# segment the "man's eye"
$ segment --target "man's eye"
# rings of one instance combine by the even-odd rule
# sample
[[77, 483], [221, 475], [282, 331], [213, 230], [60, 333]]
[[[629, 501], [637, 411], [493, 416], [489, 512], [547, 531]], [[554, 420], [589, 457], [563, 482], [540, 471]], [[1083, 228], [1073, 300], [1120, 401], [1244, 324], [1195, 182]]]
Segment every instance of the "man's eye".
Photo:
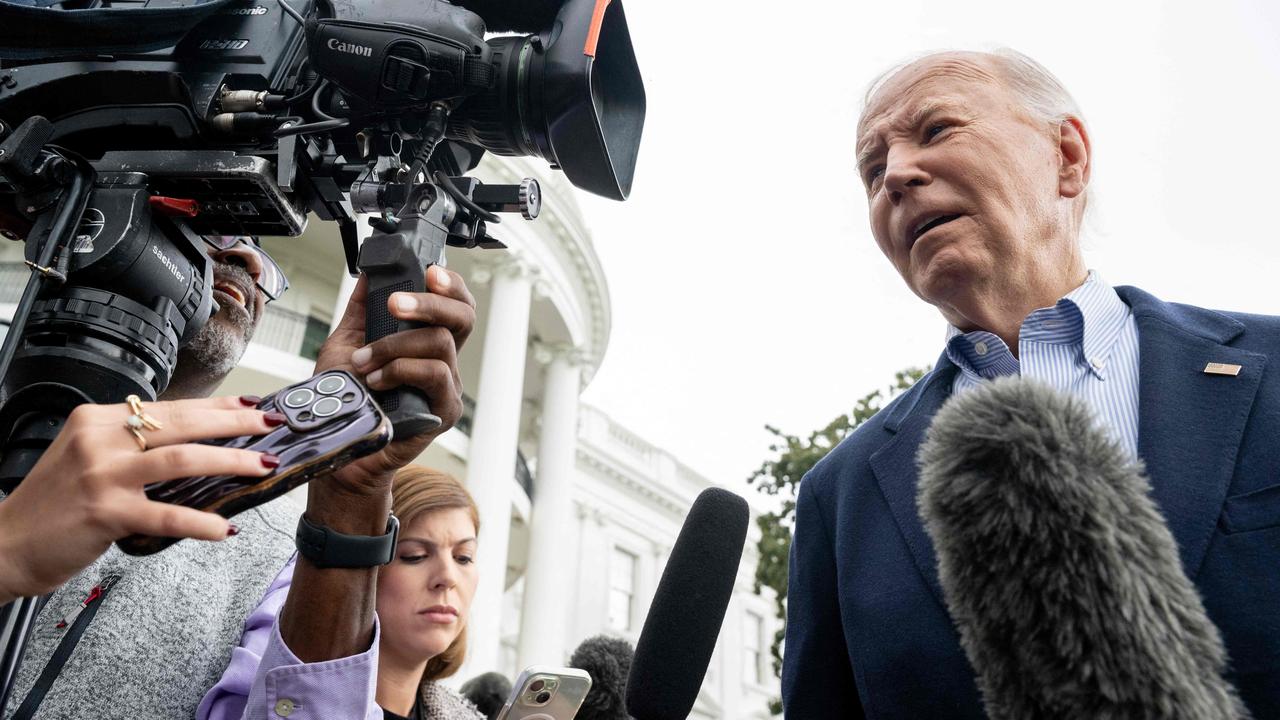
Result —
[[936, 123], [929, 126], [928, 127], [925, 132], [925, 140], [927, 141], [931, 140], [947, 128], [947, 124]]
[[472, 557], [463, 555], [465, 556], [459, 556], [455, 558], [456, 562], [462, 565], [466, 565], [470, 564], [474, 561]]
[[866, 183], [868, 186], [872, 185], [880, 178], [884, 171], [884, 167], [878, 165], [873, 167], [867, 172], [866, 179]]

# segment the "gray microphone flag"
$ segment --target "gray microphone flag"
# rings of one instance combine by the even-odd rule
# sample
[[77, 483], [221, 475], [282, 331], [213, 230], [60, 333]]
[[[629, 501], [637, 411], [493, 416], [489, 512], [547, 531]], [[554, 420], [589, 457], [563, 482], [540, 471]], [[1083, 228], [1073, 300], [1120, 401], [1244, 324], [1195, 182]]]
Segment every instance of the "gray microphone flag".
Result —
[[1182, 568], [1173, 536], [1151, 498], [1142, 467], [1099, 427], [1085, 402], [1036, 382], [1016, 377], [1000, 379], [954, 397], [938, 412], [920, 452], [919, 513], [934, 544], [945, 600], [992, 720], [1042, 718], [1237, 720], [1249, 717], [1233, 687], [1223, 677], [1227, 660], [1221, 638]]

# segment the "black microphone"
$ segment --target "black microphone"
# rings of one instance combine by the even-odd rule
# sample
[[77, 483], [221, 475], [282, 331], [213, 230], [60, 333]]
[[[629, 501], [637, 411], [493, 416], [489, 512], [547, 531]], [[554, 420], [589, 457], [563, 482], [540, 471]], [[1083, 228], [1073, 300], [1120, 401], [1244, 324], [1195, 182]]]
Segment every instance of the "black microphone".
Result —
[[558, 13], [567, 0], [452, 0], [453, 4], [457, 5], [477, 14], [484, 19], [488, 32], [499, 32], [536, 33], [551, 28]]
[[473, 678], [462, 684], [459, 690], [460, 694], [474, 705], [479, 713], [485, 716], [486, 720], [494, 720], [503, 708], [506, 700], [512, 689], [512, 682], [504, 675], [497, 672], [488, 672]]
[[659, 584], [638, 640], [626, 690], [627, 710], [637, 720], [685, 720], [693, 706], [710, 661], [731, 595], [745, 542], [749, 518], [746, 500], [719, 487], [704, 490], [693, 503], [679, 534]]
[[1083, 718], [1193, 720], [1233, 720], [1249, 717], [1233, 687], [1223, 677], [1227, 658], [1219, 633], [1207, 616], [1195, 588], [1183, 572], [1175, 541], [1151, 497], [1143, 471], [1096, 422], [1086, 403], [1034, 381], [1016, 378], [1000, 379], [952, 398], [937, 415], [920, 452], [919, 511], [937, 552], [939, 576], [949, 610], [978, 681], [988, 715], [994, 720], [1033, 718]]
[[625, 640], [598, 634], [581, 642], [568, 661], [569, 667], [587, 671], [592, 679], [592, 684], [574, 720], [625, 720], [629, 718], [625, 704], [627, 682], [634, 655], [634, 648]]

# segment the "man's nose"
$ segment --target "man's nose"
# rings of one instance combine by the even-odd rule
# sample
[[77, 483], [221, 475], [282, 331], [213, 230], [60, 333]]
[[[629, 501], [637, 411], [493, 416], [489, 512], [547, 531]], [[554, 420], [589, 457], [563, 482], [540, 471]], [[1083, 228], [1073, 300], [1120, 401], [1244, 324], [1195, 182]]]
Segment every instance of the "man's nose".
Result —
[[900, 203], [906, 195], [913, 188], [928, 185], [932, 178], [921, 165], [919, 156], [906, 148], [891, 149], [888, 155], [884, 172], [884, 179], [885, 189], [892, 203], [896, 205]]
[[257, 253], [242, 243], [240, 243], [227, 250], [216, 250], [211, 252], [211, 257], [217, 262], [237, 265], [245, 269], [256, 284], [260, 279], [263, 269], [261, 261]]

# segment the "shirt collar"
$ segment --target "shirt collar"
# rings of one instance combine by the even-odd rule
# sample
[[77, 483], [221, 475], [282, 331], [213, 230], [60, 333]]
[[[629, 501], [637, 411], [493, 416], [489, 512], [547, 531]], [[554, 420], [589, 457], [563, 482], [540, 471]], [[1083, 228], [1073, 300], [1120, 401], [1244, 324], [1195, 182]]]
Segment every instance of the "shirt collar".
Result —
[[[1099, 379], [1105, 379], [1107, 362], [1131, 312], [1112, 287], [1106, 284], [1095, 271], [1089, 271], [1085, 282], [1062, 298], [1052, 307], [1039, 309], [1028, 315], [1020, 332], [1020, 344], [1034, 342], [1076, 345], [1082, 349], [1078, 359]], [[983, 330], [976, 330], [965, 333], [949, 323], [946, 336], [948, 358], [964, 371], [987, 378], [1018, 373], [1019, 363], [999, 336]]]

